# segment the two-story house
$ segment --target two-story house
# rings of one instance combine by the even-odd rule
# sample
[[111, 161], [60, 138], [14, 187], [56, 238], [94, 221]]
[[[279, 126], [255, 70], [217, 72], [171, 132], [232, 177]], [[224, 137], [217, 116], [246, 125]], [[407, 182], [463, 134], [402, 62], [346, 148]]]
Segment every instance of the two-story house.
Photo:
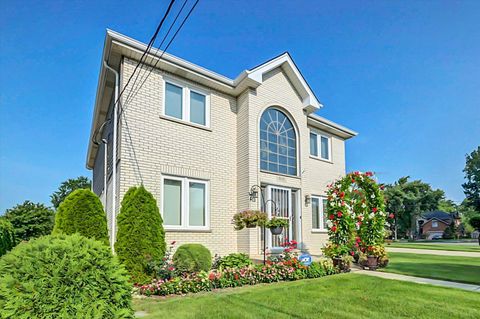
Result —
[[[322, 106], [288, 53], [283, 54], [239, 74], [235, 79], [231, 79], [169, 54], [153, 49], [148, 53], [146, 61], [137, 71], [140, 80], [133, 87], [134, 77], [121, 96], [116, 107], [114, 102], [133, 72], [148, 45], [112, 31], [107, 31], [102, 58], [86, 165], [93, 170], [93, 190], [101, 198], [108, 216], [111, 243], [115, 242], [116, 228], [115, 217], [119, 212], [122, 198], [130, 186], [142, 184], [155, 196], [163, 218], [167, 241], [174, 240], [178, 243], [202, 243], [214, 253], [223, 255], [234, 252], [244, 252], [254, 256], [262, 253], [264, 237], [259, 228], [235, 231], [232, 224], [233, 214], [246, 209], [261, 209], [288, 218], [290, 223], [288, 230], [281, 235], [266, 234], [266, 247], [273, 250], [287, 239], [296, 240], [304, 250], [317, 255], [327, 239], [324, 210], [326, 185], [345, 175], [345, 141], [357, 134], [353, 131], [315, 114]], [[268, 201], [266, 207], [262, 207], [262, 196]]]

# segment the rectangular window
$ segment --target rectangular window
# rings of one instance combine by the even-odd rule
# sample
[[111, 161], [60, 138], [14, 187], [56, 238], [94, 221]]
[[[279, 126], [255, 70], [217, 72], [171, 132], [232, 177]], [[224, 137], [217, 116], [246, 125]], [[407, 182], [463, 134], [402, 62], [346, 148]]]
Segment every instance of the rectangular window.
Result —
[[201, 94], [191, 91], [190, 94], [190, 121], [197, 124], [206, 125], [206, 96], [202, 94]]
[[317, 138], [317, 134], [313, 133], [310, 133], [310, 155], [317, 157], [318, 155], [318, 147]]
[[432, 228], [437, 228], [438, 226], [438, 222], [436, 221], [432, 221]]
[[195, 180], [187, 178], [177, 177], [164, 177], [163, 182], [163, 208], [162, 212], [165, 226], [168, 229], [208, 229], [208, 183], [205, 181]]
[[164, 111], [164, 115], [203, 126], [209, 126], [210, 107], [209, 104], [209, 95], [200, 91], [178, 83], [174, 84], [167, 80], [165, 83], [165, 88]]
[[165, 115], [166, 115], [180, 119], [184, 118], [183, 117], [183, 90], [181, 87], [174, 85], [170, 83], [166, 83], [165, 92]]
[[310, 154], [311, 156], [319, 158], [330, 161], [331, 159], [330, 152], [331, 154], [331, 138], [329, 137], [312, 132], [310, 132]]
[[327, 203], [327, 199], [323, 197], [313, 196], [312, 197], [311, 201], [312, 207], [312, 230], [326, 230], [326, 224], [327, 218], [325, 215], [326, 207]]

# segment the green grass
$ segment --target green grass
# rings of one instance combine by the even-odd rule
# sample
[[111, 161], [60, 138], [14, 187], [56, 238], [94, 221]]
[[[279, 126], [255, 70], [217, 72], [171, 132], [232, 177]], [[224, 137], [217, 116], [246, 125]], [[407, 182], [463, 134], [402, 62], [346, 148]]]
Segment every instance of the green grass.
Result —
[[454, 244], [449, 244], [437, 243], [439, 244], [431, 243], [410, 243], [404, 242], [406, 243], [393, 243], [386, 246], [386, 247], [401, 248], [421, 249], [438, 250], [457, 251], [476, 252], [480, 253], [480, 247], [478, 244], [474, 245]]
[[149, 313], [145, 318], [291, 318], [427, 318], [480, 318], [480, 293], [470, 292], [449, 288], [438, 287], [352, 274], [344, 274], [315, 279], [238, 288], [178, 297], [134, 299], [135, 310]]
[[474, 284], [480, 284], [480, 258], [474, 257], [467, 257], [432, 255], [389, 252], [390, 264], [381, 271], [407, 275], [452, 281]]

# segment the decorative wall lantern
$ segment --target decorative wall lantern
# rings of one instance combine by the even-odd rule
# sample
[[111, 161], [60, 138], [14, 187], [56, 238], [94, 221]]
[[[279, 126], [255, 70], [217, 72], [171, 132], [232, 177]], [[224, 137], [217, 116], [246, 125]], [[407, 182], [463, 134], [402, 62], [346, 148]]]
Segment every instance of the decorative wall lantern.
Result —
[[249, 200], [253, 202], [256, 202], [256, 200], [258, 197], [258, 189], [260, 189], [261, 190], [259, 186], [257, 185], [253, 185], [250, 190], [249, 195]]
[[311, 201], [311, 196], [307, 194], [306, 196], [305, 194], [305, 206], [309, 206]]

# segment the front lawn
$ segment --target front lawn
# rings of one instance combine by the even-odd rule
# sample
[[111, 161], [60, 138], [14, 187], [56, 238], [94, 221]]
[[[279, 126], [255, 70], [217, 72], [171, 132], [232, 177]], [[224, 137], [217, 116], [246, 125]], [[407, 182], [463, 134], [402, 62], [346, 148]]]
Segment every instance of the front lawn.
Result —
[[445, 256], [437, 255], [414, 254], [406, 253], [397, 253], [389, 252], [390, 264], [382, 271], [421, 277], [475, 284], [480, 284], [480, 258], [472, 257]]
[[182, 297], [153, 297], [133, 300], [136, 311], [144, 311], [148, 314], [145, 318], [339, 318], [478, 318], [480, 314], [478, 307], [480, 303], [480, 293], [468, 292], [460, 290], [384, 279], [353, 274], [342, 274], [322, 278], [221, 290]]
[[393, 243], [389, 245], [386, 245], [387, 250], [389, 247], [396, 248], [404, 248], [419, 249], [438, 250], [457, 251], [476, 252], [480, 253], [480, 246], [477, 244], [473, 245], [469, 244], [463, 244], [459, 243], [455, 244], [441, 243], [435, 244], [437, 243], [409, 243], [405, 242], [405, 243], [399, 242], [401, 243]]

